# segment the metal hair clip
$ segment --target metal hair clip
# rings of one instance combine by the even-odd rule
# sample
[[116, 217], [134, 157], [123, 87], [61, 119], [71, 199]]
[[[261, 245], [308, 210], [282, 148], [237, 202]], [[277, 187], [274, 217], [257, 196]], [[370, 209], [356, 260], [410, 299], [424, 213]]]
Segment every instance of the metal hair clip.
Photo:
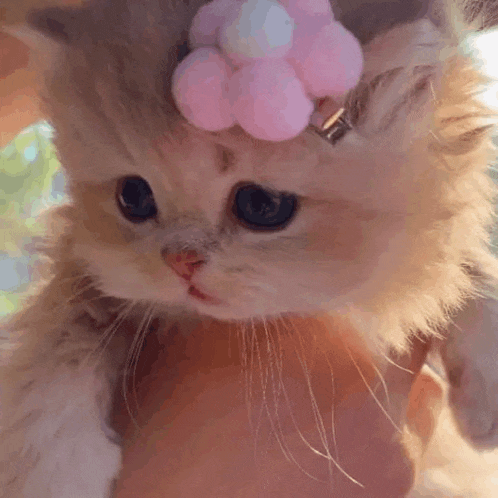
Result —
[[327, 119], [324, 122], [317, 130], [318, 134], [329, 142], [333, 145], [345, 135], [352, 127], [348, 121], [345, 116], [345, 108], [341, 108], [335, 113]]

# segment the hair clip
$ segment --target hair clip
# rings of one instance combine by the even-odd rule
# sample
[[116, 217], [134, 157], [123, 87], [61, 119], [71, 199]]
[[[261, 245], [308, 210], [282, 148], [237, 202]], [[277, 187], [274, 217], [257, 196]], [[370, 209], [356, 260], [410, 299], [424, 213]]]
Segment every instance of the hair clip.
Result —
[[323, 138], [333, 145], [345, 135], [345, 134], [353, 128], [345, 116], [346, 113], [345, 108], [341, 108], [323, 122], [321, 126], [317, 127], [317, 133]]
[[310, 123], [317, 99], [342, 95], [356, 86], [363, 71], [363, 56], [361, 44], [334, 16], [329, 0], [214, 0], [200, 7], [189, 28], [189, 43], [193, 51], [183, 59], [175, 69], [172, 82], [172, 93], [179, 111], [193, 125], [209, 131], [219, 131], [237, 124], [257, 139], [275, 141], [289, 140], [299, 135]]

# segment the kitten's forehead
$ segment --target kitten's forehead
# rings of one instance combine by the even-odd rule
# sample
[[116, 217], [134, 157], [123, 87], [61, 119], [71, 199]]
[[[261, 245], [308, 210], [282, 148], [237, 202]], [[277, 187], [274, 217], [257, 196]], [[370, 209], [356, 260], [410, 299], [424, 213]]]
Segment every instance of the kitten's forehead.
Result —
[[314, 174], [321, 157], [331, 147], [311, 131], [305, 133], [293, 139], [280, 143], [268, 142], [255, 140], [236, 127], [225, 131], [213, 134], [204, 132], [187, 125], [182, 125], [180, 134], [170, 135], [163, 140], [156, 140], [154, 149], [148, 157], [148, 167], [153, 169], [153, 174], [165, 178], [171, 188], [177, 187], [189, 192], [193, 184], [197, 183], [207, 189], [209, 183], [216, 183], [224, 188], [238, 182], [254, 182], [281, 190], [302, 193], [303, 186]]

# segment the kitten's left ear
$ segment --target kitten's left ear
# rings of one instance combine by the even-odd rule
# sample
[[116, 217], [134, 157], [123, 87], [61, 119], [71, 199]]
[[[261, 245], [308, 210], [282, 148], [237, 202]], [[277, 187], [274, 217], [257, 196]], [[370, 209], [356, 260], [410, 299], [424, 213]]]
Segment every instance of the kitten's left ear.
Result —
[[64, 8], [54, 7], [38, 11], [33, 11], [28, 14], [26, 20], [28, 27], [36, 32], [40, 35], [45, 36], [56, 42], [68, 43], [69, 44], [76, 39], [80, 38], [86, 30], [91, 22], [89, 14], [87, 10], [75, 8]]
[[8, 23], [2, 26], [3, 30], [22, 41], [32, 49], [41, 51], [50, 50], [55, 45], [68, 45], [90, 32], [89, 28], [91, 24], [91, 17], [88, 9], [75, 7], [51, 7], [41, 10], [30, 10], [24, 13], [24, 18], [18, 22]]

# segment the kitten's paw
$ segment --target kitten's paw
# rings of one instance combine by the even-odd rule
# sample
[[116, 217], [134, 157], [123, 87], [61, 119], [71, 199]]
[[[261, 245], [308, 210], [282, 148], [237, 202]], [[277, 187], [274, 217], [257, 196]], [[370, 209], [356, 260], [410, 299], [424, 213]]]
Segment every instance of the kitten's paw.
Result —
[[0, 498], [110, 498], [114, 482], [121, 469], [121, 447], [116, 443], [117, 435], [105, 424], [110, 408], [110, 384], [93, 369], [79, 369], [78, 374], [64, 372], [51, 379], [48, 375], [39, 375], [40, 380], [29, 383], [25, 390], [15, 390], [25, 395], [16, 397], [18, 402], [5, 407], [3, 420], [4, 426], [0, 432]]
[[482, 450], [491, 449], [498, 447], [498, 390], [491, 387], [496, 384], [496, 380], [486, 379], [485, 375], [489, 376], [489, 372], [484, 373], [478, 369], [473, 369], [469, 367], [455, 368], [449, 372], [450, 388], [450, 402], [456, 422], [462, 435], [475, 447]]
[[442, 348], [442, 355], [447, 371], [450, 388], [449, 394], [450, 402], [456, 422], [463, 436], [475, 447], [482, 450], [498, 447], [498, 302], [491, 299], [483, 299], [472, 303], [456, 317], [449, 335]]

